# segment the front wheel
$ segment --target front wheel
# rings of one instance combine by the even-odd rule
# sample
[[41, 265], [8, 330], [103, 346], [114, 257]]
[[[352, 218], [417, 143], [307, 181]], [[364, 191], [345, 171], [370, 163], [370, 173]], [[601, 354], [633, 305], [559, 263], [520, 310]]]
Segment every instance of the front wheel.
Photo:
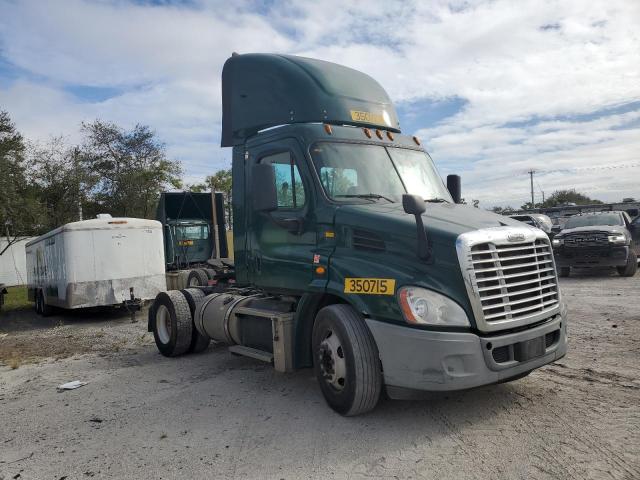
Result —
[[620, 276], [629, 277], [634, 276], [636, 272], [638, 267], [637, 262], [638, 262], [637, 255], [633, 250], [629, 250], [629, 254], [627, 260], [627, 264], [621, 267], [617, 267], [617, 270]]
[[325, 399], [332, 409], [345, 416], [353, 416], [370, 411], [378, 404], [383, 384], [378, 350], [374, 339], [361, 316], [349, 305], [339, 304], [325, 307], [320, 310], [316, 317], [313, 330], [312, 343], [315, 373]]

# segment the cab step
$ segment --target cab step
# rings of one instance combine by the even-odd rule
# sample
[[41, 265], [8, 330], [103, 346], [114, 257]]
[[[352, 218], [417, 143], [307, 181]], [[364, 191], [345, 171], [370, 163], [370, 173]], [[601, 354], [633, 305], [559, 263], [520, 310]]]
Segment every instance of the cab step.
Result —
[[227, 348], [230, 353], [231, 353], [256, 359], [268, 363], [273, 363], [273, 354], [269, 352], [245, 346], [239, 345], [234, 345]]

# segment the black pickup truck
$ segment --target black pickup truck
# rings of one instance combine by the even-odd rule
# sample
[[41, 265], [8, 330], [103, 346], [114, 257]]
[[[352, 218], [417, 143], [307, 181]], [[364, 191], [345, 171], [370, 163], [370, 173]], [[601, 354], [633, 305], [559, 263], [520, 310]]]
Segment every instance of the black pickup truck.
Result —
[[615, 267], [621, 276], [634, 276], [637, 270], [638, 255], [640, 251], [640, 216], [632, 221], [626, 212], [614, 211], [575, 215], [568, 219], [562, 231], [553, 238], [553, 244], [555, 259], [558, 270], [560, 276], [569, 276], [571, 267]]

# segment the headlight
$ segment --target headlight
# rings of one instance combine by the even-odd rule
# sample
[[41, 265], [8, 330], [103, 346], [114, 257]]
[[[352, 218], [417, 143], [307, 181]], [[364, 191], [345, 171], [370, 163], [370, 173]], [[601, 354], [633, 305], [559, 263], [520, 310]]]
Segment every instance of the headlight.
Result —
[[399, 303], [405, 319], [408, 323], [426, 325], [457, 326], [470, 326], [469, 321], [465, 312], [457, 303], [445, 296], [424, 288], [407, 286], [400, 289], [398, 293]]
[[552, 241], [552, 245], [555, 247], [560, 246], [564, 244], [564, 239], [560, 238], [554, 238]]
[[616, 234], [608, 236], [608, 240], [610, 243], [619, 244], [625, 244], [626, 242], [626, 238], [624, 234]]

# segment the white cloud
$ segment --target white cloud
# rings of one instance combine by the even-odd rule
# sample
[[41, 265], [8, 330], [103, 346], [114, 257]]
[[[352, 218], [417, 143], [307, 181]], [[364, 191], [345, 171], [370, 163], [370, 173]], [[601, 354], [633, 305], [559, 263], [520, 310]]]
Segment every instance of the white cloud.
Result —
[[[219, 149], [221, 67], [231, 52], [269, 51], [307, 55], [344, 64], [364, 71], [378, 79], [396, 101], [434, 100], [455, 97], [466, 100], [463, 110], [434, 126], [416, 126], [444, 173], [455, 167], [464, 175], [465, 196], [482, 199], [482, 205], [516, 203], [527, 199], [528, 179], [522, 173], [531, 168], [540, 169], [539, 182], [546, 192], [571, 185], [612, 200], [639, 194], [632, 180], [639, 170], [578, 170], [586, 165], [597, 166], [638, 162], [638, 109], [623, 114], [610, 107], [640, 101], [640, 39], [636, 33], [640, 18], [640, 3], [621, 0], [518, 1], [428, 2], [359, 1], [281, 2], [255, 10], [259, 2], [202, 1], [182, 6], [157, 6], [134, 4], [121, 0], [48, 2], [0, 0], [0, 56], [18, 68], [18, 81], [0, 83], [0, 106], [8, 109], [25, 135], [39, 138], [62, 133], [76, 137], [79, 123], [98, 117], [128, 125], [141, 121], [155, 127], [172, 155], [184, 162], [187, 175], [195, 179], [228, 164], [229, 152]], [[76, 85], [117, 88], [124, 93], [104, 101], [85, 101], [64, 92]], [[562, 168], [574, 173], [541, 173]], [[599, 115], [590, 121], [578, 116], [595, 113]]]

